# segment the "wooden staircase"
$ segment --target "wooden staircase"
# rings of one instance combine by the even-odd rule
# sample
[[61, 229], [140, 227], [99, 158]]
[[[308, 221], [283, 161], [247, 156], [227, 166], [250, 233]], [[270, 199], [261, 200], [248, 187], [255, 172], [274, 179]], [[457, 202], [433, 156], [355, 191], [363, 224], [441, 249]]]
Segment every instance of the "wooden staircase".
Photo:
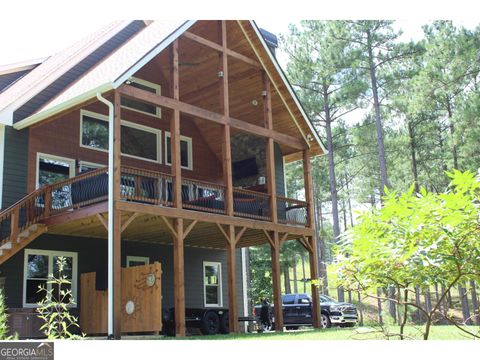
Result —
[[31, 242], [41, 235], [48, 231], [47, 227], [43, 224], [33, 224], [26, 229], [19, 233], [15, 241], [10, 240], [3, 243], [0, 247], [0, 265], [2, 264], [25, 247]]

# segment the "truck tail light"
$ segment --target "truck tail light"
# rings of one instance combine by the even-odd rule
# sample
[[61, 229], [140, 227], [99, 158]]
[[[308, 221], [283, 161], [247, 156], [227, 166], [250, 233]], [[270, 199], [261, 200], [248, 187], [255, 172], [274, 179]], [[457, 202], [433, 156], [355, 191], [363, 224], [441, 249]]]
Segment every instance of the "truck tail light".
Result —
[[256, 310], [254, 306], [252, 313], [253, 313], [253, 316], [256, 316]]

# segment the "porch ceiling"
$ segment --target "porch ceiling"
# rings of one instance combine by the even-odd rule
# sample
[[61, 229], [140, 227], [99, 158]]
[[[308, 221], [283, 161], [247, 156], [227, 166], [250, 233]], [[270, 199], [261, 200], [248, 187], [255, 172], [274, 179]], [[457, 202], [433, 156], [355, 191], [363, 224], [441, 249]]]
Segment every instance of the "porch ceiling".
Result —
[[[161, 216], [146, 214], [139, 214], [128, 226], [122, 234], [122, 240], [129, 241], [172, 245], [172, 236], [164, 221]], [[92, 215], [84, 218], [59, 224], [51, 225], [48, 228], [48, 233], [58, 235], [107, 239], [107, 232], [97, 215]], [[226, 241], [215, 223], [205, 222], [199, 221], [185, 239], [185, 246], [219, 249], [224, 249], [226, 246]], [[263, 230], [257, 229], [247, 229], [242, 236], [236, 247], [245, 247], [262, 245], [268, 243]], [[134, 213], [122, 211], [122, 224], [124, 224]], [[192, 220], [184, 220], [185, 228], [191, 224]], [[289, 235], [288, 240], [298, 238], [298, 235]], [[241, 229], [237, 226], [237, 233]], [[104, 214], [106, 220], [108, 214]]]

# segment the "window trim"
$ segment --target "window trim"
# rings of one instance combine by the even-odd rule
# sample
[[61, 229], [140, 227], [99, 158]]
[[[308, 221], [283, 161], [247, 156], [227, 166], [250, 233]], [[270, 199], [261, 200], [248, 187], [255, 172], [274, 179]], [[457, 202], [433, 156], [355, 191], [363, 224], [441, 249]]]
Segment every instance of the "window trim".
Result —
[[[222, 263], [220, 262], [207, 261], [203, 261], [203, 281], [204, 303], [204, 307], [222, 307], [223, 305], [223, 299], [222, 278]], [[213, 286], [211, 285], [207, 285], [205, 282], [205, 267], [207, 266], [218, 266], [219, 268], [219, 283], [217, 287], [218, 288], [219, 296], [219, 300], [218, 304], [209, 304], [207, 303], [206, 292], [206, 286]]]
[[[128, 157], [144, 161], [153, 162], [153, 163], [162, 164], [162, 130], [139, 124], [135, 123], [125, 120], [121, 120], [121, 126], [124, 126], [152, 133], [156, 135], [157, 139], [157, 144], [156, 148], [157, 154], [157, 160], [150, 159], [128, 154], [121, 152], [122, 156]], [[83, 145], [83, 116], [86, 116], [94, 118], [98, 120], [102, 120], [108, 123], [109, 121], [108, 116], [87, 110], [81, 109], [80, 114], [80, 135], [79, 133], [80, 141], [80, 147], [92, 150], [100, 151], [108, 153], [108, 149], [97, 148], [86, 145]]]
[[137, 262], [143, 261], [145, 266], [150, 264], [150, 259], [149, 257], [139, 256], [127, 256], [126, 259], [126, 267], [130, 267], [129, 262], [132, 261], [139, 261]]
[[[126, 82], [130, 81], [130, 83], [137, 83], [141, 85], [149, 87], [155, 90], [155, 94], [160, 95], [161, 95], [161, 85], [153, 82], [135, 77], [131, 76]], [[133, 108], [123, 105], [121, 105], [121, 108], [127, 109], [133, 111], [158, 118], [161, 118], [161, 107], [155, 105], [156, 109], [156, 114], [154, 114]]]
[[40, 168], [39, 165], [40, 158], [45, 158], [53, 160], [60, 161], [67, 163], [70, 165], [69, 174], [69, 178], [71, 178], [75, 177], [76, 173], [76, 163], [75, 159], [60, 156], [37, 152], [36, 159], [36, 178], [35, 182], [36, 188], [37, 189], [40, 187], [39, 182], [39, 172]]
[[[77, 308], [78, 303], [77, 298], [78, 272], [78, 252], [70, 252], [51, 250], [44, 250], [38, 249], [26, 248], [24, 252], [24, 261], [23, 284], [22, 304], [24, 308], [36, 308], [39, 306], [35, 303], [26, 303], [26, 294], [27, 286], [26, 288], [27, 275], [28, 255], [46, 255], [49, 257], [48, 264], [48, 277], [53, 276], [53, 256], [59, 256], [72, 257], [72, 277], [71, 288], [72, 296], [74, 300], [75, 304], [67, 306], [70, 308]], [[46, 288], [51, 287], [48, 283]]]
[[[187, 142], [188, 158], [188, 166], [181, 166], [182, 169], [190, 170], [193, 171], [193, 141], [191, 137], [183, 136], [185, 135], [180, 135], [180, 140], [183, 141]], [[165, 152], [165, 160], [164, 164], [168, 166], [171, 166], [171, 162], [168, 162], [167, 153], [168, 149], [167, 142], [167, 138], [171, 138], [171, 134], [169, 131], [165, 131], [164, 141], [165, 145]]]
[[83, 173], [81, 171], [81, 168], [83, 165], [91, 167], [97, 169], [102, 168], [107, 166], [107, 165], [91, 162], [81, 160], [80, 162], [79, 160], [79, 169], [78, 167], [79, 173]]

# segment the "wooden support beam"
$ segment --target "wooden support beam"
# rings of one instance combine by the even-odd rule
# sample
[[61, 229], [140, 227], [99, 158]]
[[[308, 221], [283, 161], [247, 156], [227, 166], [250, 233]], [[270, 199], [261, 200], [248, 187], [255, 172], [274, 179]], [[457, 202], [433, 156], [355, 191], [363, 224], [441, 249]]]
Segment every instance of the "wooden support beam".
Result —
[[121, 105], [120, 94], [115, 91], [114, 94], [114, 169], [113, 173], [114, 189], [113, 195], [114, 207], [114, 213], [108, 215], [113, 217], [114, 224], [113, 229], [113, 315], [114, 319], [113, 328], [113, 335], [115, 339], [121, 339], [121, 333], [122, 308], [121, 297], [121, 232], [122, 227], [121, 220], [121, 212], [118, 208], [118, 203], [121, 198], [121, 191], [120, 189], [121, 179]]
[[122, 228], [121, 229], [122, 233], [126, 230], [129, 225], [138, 217], [139, 213], [135, 212], [122, 224]]
[[279, 236], [278, 232], [274, 231], [273, 234], [273, 246], [271, 246], [272, 275], [272, 281], [274, 301], [275, 327], [275, 331], [283, 332], [283, 309], [281, 287], [281, 281], [280, 258], [280, 251]]
[[175, 219], [174, 222], [175, 231], [178, 236], [173, 236], [174, 274], [174, 297], [175, 319], [175, 333], [177, 337], [186, 337], [185, 304], [185, 286], [184, 263], [184, 244], [183, 223], [183, 219]]
[[312, 175], [310, 157], [310, 151], [307, 149], [303, 151], [303, 160], [304, 180], [305, 196], [307, 204], [307, 227], [313, 228], [315, 223], [314, 218], [313, 195]]
[[[321, 311], [320, 306], [319, 283], [312, 283], [311, 287], [312, 299], [312, 312], [313, 328], [321, 328]], [[318, 260], [317, 243], [314, 237], [309, 237], [309, 242], [311, 249], [309, 253], [310, 271], [311, 279], [319, 280], [318, 264]]]
[[18, 205], [12, 212], [11, 214], [10, 225], [10, 237], [12, 244], [16, 244], [19, 233], [19, 215], [20, 213]]
[[[278, 222], [277, 201], [275, 171], [275, 161], [274, 142], [273, 138], [269, 137], [267, 139], [266, 157], [267, 169], [267, 190], [270, 197], [270, 210], [272, 222], [277, 223]], [[266, 74], [263, 72], [263, 82], [265, 94], [264, 101], [264, 119], [265, 127], [269, 130], [273, 131], [273, 121], [271, 103], [271, 91], [270, 82]]]
[[227, 255], [228, 277], [228, 292], [229, 314], [229, 333], [235, 333], [239, 332], [238, 316], [237, 305], [237, 297], [236, 274], [236, 253], [235, 238], [236, 240], [235, 228], [233, 225], [229, 225], [228, 228], [229, 243], [227, 247]]
[[49, 217], [51, 213], [52, 201], [52, 188], [49, 186], [48, 186], [45, 191], [44, 200], [44, 218], [48, 218]]
[[148, 214], [173, 218], [182, 218], [188, 220], [198, 220], [202, 222], [215, 223], [245, 227], [253, 229], [272, 231], [277, 231], [283, 233], [288, 232], [292, 235], [304, 236], [313, 236], [313, 229], [297, 226], [292, 226], [281, 224], [274, 224], [271, 222], [239, 217], [230, 217], [225, 215], [182, 209], [178, 209], [171, 207], [164, 207], [132, 202], [130, 201], [121, 201], [118, 206], [122, 211], [133, 212], [138, 212], [144, 214]]
[[[222, 155], [223, 177], [226, 186], [225, 203], [226, 215], [233, 216], [234, 211], [233, 196], [232, 164], [231, 149], [231, 138], [230, 125], [224, 123], [222, 131]], [[223, 115], [227, 120], [230, 116], [229, 99], [229, 84], [228, 59], [226, 51], [227, 47], [226, 21], [222, 20], [219, 23], [219, 34], [222, 42], [221, 51], [219, 58], [219, 67], [223, 75], [220, 79], [220, 103]]]
[[217, 223], [216, 224], [217, 228], [218, 227], [220, 231], [223, 235], [227, 242], [231, 242], [230, 241], [229, 235], [226, 232], [221, 224]]
[[177, 237], [177, 232], [174, 227], [174, 223], [173, 226], [169, 219], [168, 218], [164, 216], [160, 216], [160, 217], [165, 224], [172, 235], [172, 236]]
[[77, 220], [89, 217], [95, 215], [99, 213], [104, 213], [108, 211], [108, 206], [107, 202], [103, 202], [98, 204], [87, 206], [83, 208], [74, 210], [76, 211], [64, 213], [52, 216], [49, 218], [44, 220], [43, 223], [48, 226], [51, 226], [66, 223]]
[[274, 247], [275, 245], [274, 241], [267, 230], [265, 229], [263, 229], [263, 231], [268, 242], [270, 243], [271, 247]]
[[183, 113], [214, 122], [222, 125], [227, 124], [239, 131], [265, 137], [271, 137], [277, 142], [288, 146], [298, 150], [303, 150], [309, 147], [304, 140], [285, 134], [243, 121], [232, 117], [226, 118], [222, 115], [175, 99], [153, 93], [124, 84], [117, 89], [121, 94], [126, 97], [138, 100], [159, 106], [177, 110]]
[[96, 213], [96, 216], [101, 223], [105, 228], [108, 232], [108, 223], [104, 216], [103, 215], [98, 213], [97, 215]]
[[286, 242], [289, 235], [289, 233], [285, 233], [280, 239], [280, 245], [282, 245]]
[[236, 246], [247, 229], [247, 227], [243, 227], [236, 235], [235, 240], [235, 244]]
[[[178, 109], [174, 109], [170, 124], [171, 142], [171, 174], [173, 178], [173, 189], [172, 187], [173, 203], [174, 207], [178, 208], [182, 208], [182, 198], [181, 175], [181, 164], [180, 141], [180, 112]], [[174, 100], [179, 101], [179, 64], [178, 43], [178, 39], [172, 43], [172, 92]]]
[[226, 49], [220, 45], [216, 43], [209, 40], [187, 31], [183, 33], [183, 36], [202, 45], [203, 45], [219, 52], [225, 51], [227, 55], [244, 62], [254, 67], [258, 68], [262, 68], [260, 62], [227, 48]]
[[197, 224], [198, 220], [193, 220], [184, 231], [183, 235], [184, 239], [185, 239], [194, 227]]
[[298, 240], [305, 249], [310, 253], [312, 250], [312, 249], [309, 243], [305, 239], [305, 238], [301, 237], [303, 238], [299, 238]]

